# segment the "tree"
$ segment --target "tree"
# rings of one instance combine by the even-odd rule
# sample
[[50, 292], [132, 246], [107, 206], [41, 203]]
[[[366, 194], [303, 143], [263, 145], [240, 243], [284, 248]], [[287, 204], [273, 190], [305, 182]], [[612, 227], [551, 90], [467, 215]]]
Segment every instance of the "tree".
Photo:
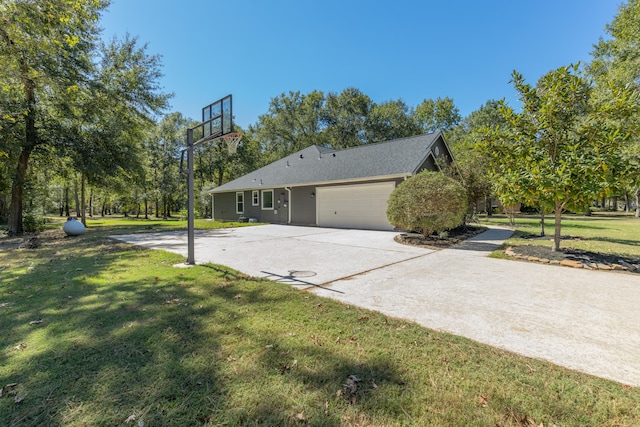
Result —
[[82, 85], [69, 97], [75, 105], [69, 109], [73, 114], [59, 148], [60, 153], [65, 152], [72, 160], [73, 167], [81, 173], [81, 217], [85, 224], [85, 183], [98, 184], [107, 178], [117, 176], [128, 181], [130, 187], [141, 180], [142, 168], [142, 143], [154, 121], [150, 116], [160, 112], [167, 105], [168, 95], [160, 93], [157, 81], [161, 75], [159, 57], [147, 54], [146, 45], [139, 47], [136, 39], [127, 35], [121, 40], [115, 38], [100, 48], [101, 58], [90, 81]]
[[11, 207], [9, 222], [9, 232], [13, 234], [22, 233], [23, 192], [30, 157], [35, 148], [47, 142], [38, 131], [38, 121], [47, 114], [41, 106], [64, 97], [68, 91], [73, 91], [76, 84], [84, 79], [91, 68], [90, 54], [93, 50], [98, 29], [97, 24], [100, 12], [109, 4], [105, 0], [44, 0], [36, 2], [28, 0], [16, 0], [3, 3], [0, 10], [2, 22], [0, 29], [0, 57], [3, 65], [0, 76], [3, 87], [9, 87], [12, 103], [1, 107], [10, 109], [8, 115], [20, 130], [20, 137], [12, 141], [17, 155], [11, 193]]
[[342, 149], [360, 145], [365, 143], [364, 134], [365, 123], [373, 105], [371, 99], [356, 88], [347, 88], [339, 94], [333, 93], [329, 93], [326, 97], [322, 114], [322, 119], [326, 142], [334, 149]]
[[620, 132], [619, 119], [631, 113], [635, 101], [633, 92], [621, 89], [615, 90], [607, 103], [594, 103], [591, 98], [592, 86], [583, 76], [579, 75], [577, 66], [567, 66], [549, 72], [540, 79], [535, 88], [526, 83], [522, 75], [514, 71], [513, 82], [522, 103], [522, 111], [517, 113], [503, 103], [500, 110], [509, 127], [500, 129], [487, 129], [483, 137], [482, 148], [490, 160], [490, 178], [494, 189], [505, 205], [523, 199], [531, 201], [544, 208], [552, 207], [555, 218], [555, 227], [552, 251], [559, 251], [560, 245], [562, 211], [566, 208], [574, 208], [586, 204], [603, 191], [609, 185], [612, 176], [621, 171], [623, 163], [619, 149], [628, 138], [628, 134]]
[[414, 115], [417, 122], [424, 133], [430, 133], [439, 130], [446, 132], [452, 129], [455, 125], [459, 123], [461, 119], [458, 109], [451, 98], [447, 97], [443, 98], [425, 100], [415, 108]]
[[420, 127], [409, 113], [409, 109], [405, 103], [401, 99], [394, 101], [388, 101], [381, 104], [374, 104], [368, 116], [365, 121], [364, 133], [366, 143], [372, 143], [380, 142], [417, 135], [422, 132]]
[[401, 183], [390, 195], [387, 210], [387, 216], [390, 223], [397, 227], [421, 233], [426, 236], [438, 232], [442, 232], [456, 227], [463, 224], [465, 215], [467, 211], [467, 198], [464, 188], [456, 181], [441, 172], [423, 171]]
[[488, 159], [476, 146], [479, 141], [479, 131], [485, 128], [498, 128], [506, 124], [499, 112], [499, 101], [489, 100], [485, 104], [465, 118], [445, 135], [453, 153], [455, 161], [455, 168], [457, 172], [453, 177], [459, 179], [466, 191], [469, 198], [469, 203], [473, 208], [474, 213], [477, 213], [480, 201], [484, 199], [488, 214], [491, 215], [491, 205], [490, 201], [491, 187], [488, 177]]
[[182, 197], [186, 194], [185, 183], [185, 176], [180, 174], [179, 169], [181, 150], [185, 143], [186, 137], [186, 131], [190, 123], [181, 113], [174, 112], [164, 116], [151, 133], [144, 149], [149, 157], [148, 168], [146, 172], [147, 188], [154, 188], [153, 194], [155, 201], [155, 211], [157, 216], [169, 217], [175, 200]]
[[[596, 95], [600, 100], [605, 100], [610, 97], [610, 87], [615, 86], [626, 86], [636, 92], [640, 92], [640, 56], [638, 52], [638, 40], [640, 40], [640, 0], [629, 0], [627, 4], [621, 5], [617, 14], [612, 22], [606, 26], [606, 30], [610, 37], [606, 40], [601, 38], [594, 47], [593, 60], [588, 67], [588, 71], [594, 78], [596, 82]], [[640, 217], [640, 139], [635, 135], [623, 148], [625, 156], [630, 163], [630, 169], [622, 177], [619, 187], [631, 189], [635, 193], [636, 209], [636, 217]], [[637, 115], [627, 118], [620, 125], [626, 127], [628, 132], [634, 132], [633, 128], [637, 128], [640, 117]]]
[[323, 126], [321, 119], [324, 100], [324, 94], [319, 91], [313, 91], [305, 96], [298, 91], [287, 94], [283, 93], [271, 100], [267, 114], [259, 116], [258, 123], [252, 130], [263, 145], [264, 150], [268, 155], [270, 161], [280, 158], [310, 146], [325, 144], [321, 131]]

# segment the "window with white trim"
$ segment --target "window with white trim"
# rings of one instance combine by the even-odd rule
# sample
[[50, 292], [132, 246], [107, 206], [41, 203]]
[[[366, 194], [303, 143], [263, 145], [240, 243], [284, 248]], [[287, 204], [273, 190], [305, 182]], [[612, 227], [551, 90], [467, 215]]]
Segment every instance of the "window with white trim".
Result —
[[240, 214], [244, 213], [244, 193], [242, 192], [236, 192], [236, 213]]
[[257, 190], [253, 190], [252, 193], [252, 206], [259, 206], [259, 191]]
[[273, 190], [262, 190], [262, 207], [261, 205], [262, 210], [273, 210], [274, 206], [273, 200], [274, 194]]

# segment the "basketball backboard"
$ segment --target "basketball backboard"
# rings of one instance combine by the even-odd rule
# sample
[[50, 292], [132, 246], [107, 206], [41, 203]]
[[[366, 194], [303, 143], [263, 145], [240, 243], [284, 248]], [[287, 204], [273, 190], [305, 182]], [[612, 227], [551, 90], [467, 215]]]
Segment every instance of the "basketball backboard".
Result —
[[232, 95], [228, 95], [202, 108], [202, 122], [193, 128], [193, 134], [194, 142], [204, 140], [210, 140], [233, 132]]

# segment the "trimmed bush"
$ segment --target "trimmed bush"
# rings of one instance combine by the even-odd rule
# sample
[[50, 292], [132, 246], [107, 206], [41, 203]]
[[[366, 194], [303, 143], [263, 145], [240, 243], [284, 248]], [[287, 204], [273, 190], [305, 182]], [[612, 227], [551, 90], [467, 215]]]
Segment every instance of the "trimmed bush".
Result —
[[424, 171], [402, 182], [390, 195], [387, 211], [387, 217], [390, 223], [399, 228], [420, 233], [426, 236], [455, 228], [463, 224], [465, 215], [467, 211], [467, 196], [463, 187], [456, 181], [440, 172]]

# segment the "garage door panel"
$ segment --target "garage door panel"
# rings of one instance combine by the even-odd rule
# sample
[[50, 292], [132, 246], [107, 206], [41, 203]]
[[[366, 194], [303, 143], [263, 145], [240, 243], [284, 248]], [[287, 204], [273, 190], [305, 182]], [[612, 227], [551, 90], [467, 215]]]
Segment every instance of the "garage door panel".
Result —
[[331, 187], [317, 187], [318, 207], [318, 225], [332, 227], [377, 229], [384, 230], [393, 230], [386, 217], [387, 199], [395, 187], [395, 182], [385, 182], [372, 184], [350, 185]]

